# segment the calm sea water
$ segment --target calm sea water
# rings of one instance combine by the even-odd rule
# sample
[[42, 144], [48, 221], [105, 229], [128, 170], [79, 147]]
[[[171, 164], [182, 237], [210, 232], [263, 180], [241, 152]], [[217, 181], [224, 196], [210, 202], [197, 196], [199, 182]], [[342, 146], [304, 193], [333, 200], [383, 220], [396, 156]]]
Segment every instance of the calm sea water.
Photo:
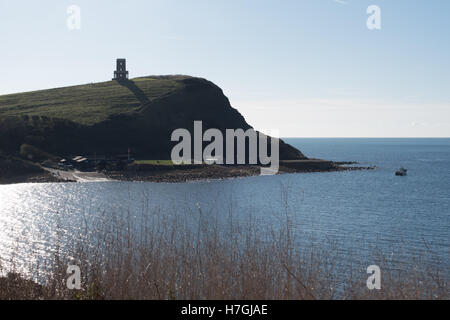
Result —
[[[360, 263], [369, 266], [379, 249], [394, 261], [407, 261], [426, 252], [434, 254], [426, 260], [429, 264], [440, 263], [448, 272], [450, 243], [450, 139], [285, 139], [290, 143], [302, 150], [307, 156], [339, 161], [354, 160], [365, 166], [375, 165], [377, 170], [327, 173], [294, 174], [175, 184], [112, 182], [76, 184], [23, 184], [0, 186], [0, 261], [3, 266], [10, 266], [13, 260], [17, 268], [24, 268], [38, 257], [49, 256], [54, 249], [59, 229], [64, 236], [77, 238], [84, 233], [85, 219], [95, 217], [108, 220], [112, 214], [123, 213], [134, 215], [146, 214], [156, 210], [165, 214], [193, 210], [200, 203], [205, 212], [213, 212], [219, 215], [227, 215], [231, 204], [237, 218], [244, 220], [251, 216], [263, 227], [272, 224], [286, 211], [285, 202], [289, 207], [289, 211], [295, 218], [295, 226], [299, 236], [298, 245], [307, 247], [314, 244], [338, 243], [339, 251], [356, 253]], [[408, 168], [408, 177], [396, 177], [393, 172], [401, 166]]]

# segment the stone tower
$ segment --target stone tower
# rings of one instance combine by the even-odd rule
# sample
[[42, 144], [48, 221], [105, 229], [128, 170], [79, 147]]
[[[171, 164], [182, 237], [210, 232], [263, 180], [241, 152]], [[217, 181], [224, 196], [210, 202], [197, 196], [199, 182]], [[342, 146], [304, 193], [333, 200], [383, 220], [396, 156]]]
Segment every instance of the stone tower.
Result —
[[114, 71], [114, 76], [113, 80], [128, 79], [128, 75], [129, 75], [128, 71], [126, 69], [126, 59], [117, 59], [116, 66], [116, 71]]

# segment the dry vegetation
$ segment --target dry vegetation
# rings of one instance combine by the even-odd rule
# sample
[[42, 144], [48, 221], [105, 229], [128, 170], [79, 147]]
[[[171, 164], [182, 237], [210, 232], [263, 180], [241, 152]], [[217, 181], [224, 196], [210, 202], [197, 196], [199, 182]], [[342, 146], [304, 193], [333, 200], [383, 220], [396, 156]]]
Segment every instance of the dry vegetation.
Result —
[[[281, 216], [279, 225], [262, 228], [253, 218], [238, 222], [230, 205], [228, 217], [218, 217], [213, 211], [204, 212], [198, 203], [198, 211], [175, 216], [154, 212], [134, 216], [130, 214], [115, 215], [106, 222], [92, 224], [86, 220], [84, 234], [90, 235], [87, 239], [72, 240], [69, 244], [69, 252], [63, 252], [59, 245], [47, 267], [52, 268], [50, 273], [38, 276], [42, 279], [42, 286], [11, 273], [8, 278], [0, 279], [0, 299], [318, 299], [449, 299], [446, 275], [436, 266], [430, 268], [423, 264], [400, 270], [390, 266], [390, 262], [381, 255], [376, 263], [382, 268], [382, 290], [369, 291], [366, 286], [367, 273], [356, 265], [345, 273], [339, 272], [339, 251], [337, 246], [333, 249], [321, 249], [316, 245], [308, 250], [298, 248], [291, 215], [288, 210]], [[82, 281], [82, 290], [69, 291], [65, 285], [67, 264], [75, 264], [81, 267]], [[33, 273], [34, 277], [42, 266], [38, 265]]]

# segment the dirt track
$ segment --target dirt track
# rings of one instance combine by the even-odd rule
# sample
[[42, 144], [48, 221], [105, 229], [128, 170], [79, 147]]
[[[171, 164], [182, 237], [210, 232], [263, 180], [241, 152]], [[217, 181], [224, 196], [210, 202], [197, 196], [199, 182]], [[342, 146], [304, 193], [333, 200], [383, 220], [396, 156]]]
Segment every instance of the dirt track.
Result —
[[59, 170], [47, 168], [43, 168], [56, 177], [66, 181], [83, 182], [102, 182], [113, 181], [105, 175], [101, 173], [95, 172], [91, 172], [69, 171]]

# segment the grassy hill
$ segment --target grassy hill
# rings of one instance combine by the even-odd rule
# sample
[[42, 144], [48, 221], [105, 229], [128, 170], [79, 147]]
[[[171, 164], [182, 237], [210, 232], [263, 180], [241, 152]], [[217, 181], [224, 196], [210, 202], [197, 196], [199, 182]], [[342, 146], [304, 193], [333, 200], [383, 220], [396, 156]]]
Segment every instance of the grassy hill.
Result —
[[[137, 78], [132, 81], [137, 89], [133, 93], [127, 85], [122, 85], [116, 81], [112, 81], [60, 88], [0, 96], [0, 117], [11, 116], [42, 116], [69, 120], [84, 125], [92, 125], [106, 120], [112, 115], [138, 110], [144, 102], [151, 101], [178, 90], [182, 90], [184, 86], [181, 80], [189, 77], [183, 76], [163, 76], [161, 77], [153, 77]], [[141, 90], [141, 95], [137, 92]]]
[[[125, 154], [130, 147], [135, 158], [148, 159], [170, 159], [170, 152], [175, 143], [171, 142], [171, 133], [177, 128], [185, 128], [193, 132], [193, 123], [197, 120], [203, 120], [203, 129], [214, 128], [222, 130], [240, 128], [246, 130], [251, 127], [240, 113], [230, 105], [229, 101], [220, 88], [211, 82], [204, 79], [185, 76], [153, 76], [120, 81], [114, 81], [0, 96], [0, 150], [7, 154], [18, 156], [25, 143], [27, 150], [34, 150], [33, 159], [40, 158], [39, 154], [66, 156], [82, 154], [99, 154], [110, 155]], [[280, 148], [280, 158], [287, 160], [304, 159], [303, 153], [281, 141]]]

